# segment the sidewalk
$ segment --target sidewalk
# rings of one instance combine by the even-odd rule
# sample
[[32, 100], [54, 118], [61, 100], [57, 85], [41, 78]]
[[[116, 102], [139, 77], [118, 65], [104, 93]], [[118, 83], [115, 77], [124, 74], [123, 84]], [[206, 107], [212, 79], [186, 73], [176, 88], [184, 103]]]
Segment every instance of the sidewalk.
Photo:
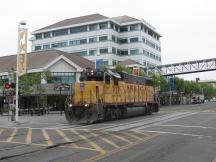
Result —
[[51, 125], [60, 124], [64, 124], [68, 123], [65, 118], [64, 112], [61, 116], [61, 114], [56, 114], [56, 113], [54, 114], [48, 114], [40, 116], [35, 115], [33, 116], [29, 115], [25, 115], [19, 116], [18, 121], [19, 122], [11, 121], [11, 116], [9, 117], [5, 115], [0, 115], [0, 127], [11, 127], [19, 125], [30, 125], [35, 124], [33, 125], [46, 124]]

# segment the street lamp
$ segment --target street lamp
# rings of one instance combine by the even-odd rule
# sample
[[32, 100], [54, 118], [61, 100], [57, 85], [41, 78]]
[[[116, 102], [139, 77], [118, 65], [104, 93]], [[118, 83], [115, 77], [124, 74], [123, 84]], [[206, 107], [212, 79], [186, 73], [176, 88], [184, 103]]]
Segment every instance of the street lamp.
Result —
[[26, 22], [24, 21], [20, 21], [18, 24], [18, 40], [17, 55], [17, 67], [16, 82], [16, 104], [15, 111], [16, 109], [15, 118], [16, 123], [18, 120], [19, 104], [19, 95], [18, 97], [19, 91], [18, 93], [19, 89], [19, 62], [20, 46], [20, 34], [21, 26], [27, 25], [26, 24]]

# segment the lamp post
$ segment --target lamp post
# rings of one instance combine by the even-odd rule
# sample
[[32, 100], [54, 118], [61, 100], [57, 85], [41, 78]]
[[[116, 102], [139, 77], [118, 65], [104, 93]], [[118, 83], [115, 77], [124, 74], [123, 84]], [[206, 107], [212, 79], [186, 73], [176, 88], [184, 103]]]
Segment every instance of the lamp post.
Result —
[[26, 22], [24, 21], [20, 21], [18, 24], [18, 40], [17, 55], [17, 67], [16, 82], [16, 104], [15, 111], [16, 109], [15, 118], [16, 123], [18, 121], [19, 105], [19, 91], [18, 93], [19, 89], [19, 62], [20, 46], [20, 32], [21, 26], [27, 25], [26, 24]]

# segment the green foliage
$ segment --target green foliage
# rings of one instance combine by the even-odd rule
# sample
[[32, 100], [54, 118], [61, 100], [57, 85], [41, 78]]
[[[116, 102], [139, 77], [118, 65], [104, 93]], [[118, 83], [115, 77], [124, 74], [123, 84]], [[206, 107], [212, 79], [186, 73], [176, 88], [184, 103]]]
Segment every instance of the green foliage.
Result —
[[53, 81], [53, 77], [50, 71], [43, 71], [43, 72], [46, 77], [47, 83], [53, 83], [54, 79]]
[[[185, 80], [181, 78], [175, 77], [175, 81], [176, 91], [179, 93], [183, 92], [188, 95], [197, 94], [202, 94], [203, 91], [205, 98], [209, 99], [216, 96], [216, 88], [215, 88], [211, 85], [207, 83], [197, 83], [193, 81], [191, 81]], [[160, 90], [163, 92], [168, 92], [169, 90], [169, 84], [167, 79], [159, 74], [155, 74], [153, 73], [149, 75], [153, 80], [154, 86], [156, 87], [160, 87]]]
[[140, 72], [140, 76], [141, 76], [145, 77], [146, 75], [146, 74], [142, 69]]
[[[29, 95], [33, 93], [37, 94], [41, 94], [45, 91], [44, 90], [41, 85], [41, 73], [28, 73], [30, 74], [26, 74], [20, 77], [20, 82], [19, 80], [20, 88], [21, 88], [20, 91], [22, 95]], [[47, 83], [51, 83], [53, 82], [53, 78], [50, 71], [44, 71], [43, 73], [46, 78], [47, 82]]]
[[124, 71], [130, 74], [133, 74], [133, 69], [125, 66], [126, 65], [117, 64], [116, 67], [116, 71], [120, 71], [120, 72]]
[[163, 92], [167, 92], [169, 89], [168, 83], [167, 79], [159, 74], [155, 73], [151, 73], [150, 76], [153, 80], [153, 83], [154, 87], [160, 87], [160, 90]]

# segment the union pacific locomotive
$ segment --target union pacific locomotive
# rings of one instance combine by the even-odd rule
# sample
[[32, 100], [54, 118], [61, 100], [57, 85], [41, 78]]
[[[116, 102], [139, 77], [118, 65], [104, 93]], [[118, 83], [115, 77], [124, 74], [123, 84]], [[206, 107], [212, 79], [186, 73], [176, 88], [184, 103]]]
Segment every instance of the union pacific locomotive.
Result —
[[158, 112], [159, 108], [158, 104], [154, 99], [154, 92], [153, 83], [150, 78], [133, 75], [125, 72], [117, 72], [113, 70], [99, 71], [95, 71], [92, 69], [87, 69], [82, 72], [80, 78], [80, 82], [77, 82], [73, 85], [71, 98], [67, 100], [66, 108], [65, 112], [66, 118], [69, 122], [80, 122], [91, 123], [99, 121], [113, 120], [131, 116], [148, 114], [152, 114], [152, 112]]

